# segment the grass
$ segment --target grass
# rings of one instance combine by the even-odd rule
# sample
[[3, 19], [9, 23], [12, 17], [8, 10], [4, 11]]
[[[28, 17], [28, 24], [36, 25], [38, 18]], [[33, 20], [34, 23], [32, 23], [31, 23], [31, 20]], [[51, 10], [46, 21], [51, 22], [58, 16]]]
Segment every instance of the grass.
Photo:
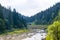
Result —
[[12, 32], [8, 32], [8, 34], [20, 34], [28, 32], [28, 30], [26, 29], [19, 29], [21, 30], [16, 30]]
[[49, 26], [47, 25], [28, 25], [30, 29], [31, 28], [41, 28], [39, 29], [43, 28], [47, 28]]
[[27, 29], [15, 29], [15, 30], [10, 32], [6, 32], [2, 34], [0, 34], [0, 36], [8, 35], [19, 34], [26, 33], [30, 31]]

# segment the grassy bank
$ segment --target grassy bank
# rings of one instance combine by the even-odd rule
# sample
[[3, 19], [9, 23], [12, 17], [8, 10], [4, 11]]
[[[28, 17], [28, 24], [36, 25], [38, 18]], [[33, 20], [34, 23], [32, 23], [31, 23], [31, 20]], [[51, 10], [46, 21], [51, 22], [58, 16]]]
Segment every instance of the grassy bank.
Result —
[[29, 32], [29, 30], [27, 29], [16, 29], [13, 31], [7, 32], [0, 34], [0, 36], [9, 35], [17, 34], [21, 34]]

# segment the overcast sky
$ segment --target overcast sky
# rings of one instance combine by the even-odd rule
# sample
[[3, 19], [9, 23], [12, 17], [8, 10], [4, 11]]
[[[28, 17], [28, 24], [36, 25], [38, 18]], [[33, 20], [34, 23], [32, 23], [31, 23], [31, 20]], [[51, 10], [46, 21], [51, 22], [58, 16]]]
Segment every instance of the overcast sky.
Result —
[[50, 7], [51, 5], [52, 7], [55, 3], [60, 2], [60, 0], [0, 0], [1, 5], [7, 7], [5, 8], [11, 7], [12, 9], [15, 8], [17, 12], [21, 13], [22, 15], [29, 16], [35, 15], [37, 13]]

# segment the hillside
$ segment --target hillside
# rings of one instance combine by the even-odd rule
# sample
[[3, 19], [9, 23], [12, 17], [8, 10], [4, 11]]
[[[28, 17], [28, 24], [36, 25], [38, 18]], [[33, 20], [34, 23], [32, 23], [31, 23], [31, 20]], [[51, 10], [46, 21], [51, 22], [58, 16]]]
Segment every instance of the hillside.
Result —
[[0, 6], [0, 33], [3, 33], [7, 31], [12, 31], [16, 29], [22, 29], [27, 28], [26, 22], [24, 18], [23, 19], [23, 15], [22, 15], [15, 11], [17, 10], [15, 9], [14, 8], [12, 12], [10, 7], [9, 9], [8, 9], [4, 7], [1, 5]]
[[27, 23], [33, 23], [39, 25], [40, 24], [44, 25], [47, 24], [51, 24], [55, 21], [53, 20], [56, 20], [57, 15], [58, 17], [58, 12], [60, 9], [60, 3], [56, 3], [58, 4], [52, 5], [54, 6], [47, 9], [44, 11], [39, 12], [35, 15], [30, 17], [31, 18], [27, 18], [27, 20], [29, 19], [31, 20]]

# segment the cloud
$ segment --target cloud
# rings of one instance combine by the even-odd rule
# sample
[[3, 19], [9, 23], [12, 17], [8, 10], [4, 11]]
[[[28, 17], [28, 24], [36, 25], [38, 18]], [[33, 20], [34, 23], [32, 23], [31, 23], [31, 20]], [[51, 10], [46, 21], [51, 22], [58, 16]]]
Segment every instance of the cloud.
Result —
[[60, 2], [60, 0], [0, 0], [0, 2], [3, 6], [7, 7], [11, 6], [12, 10], [14, 8], [20, 13], [26, 16], [30, 16], [34, 15], [39, 12], [48, 8], [51, 6], [54, 6], [52, 5], [58, 2]]

